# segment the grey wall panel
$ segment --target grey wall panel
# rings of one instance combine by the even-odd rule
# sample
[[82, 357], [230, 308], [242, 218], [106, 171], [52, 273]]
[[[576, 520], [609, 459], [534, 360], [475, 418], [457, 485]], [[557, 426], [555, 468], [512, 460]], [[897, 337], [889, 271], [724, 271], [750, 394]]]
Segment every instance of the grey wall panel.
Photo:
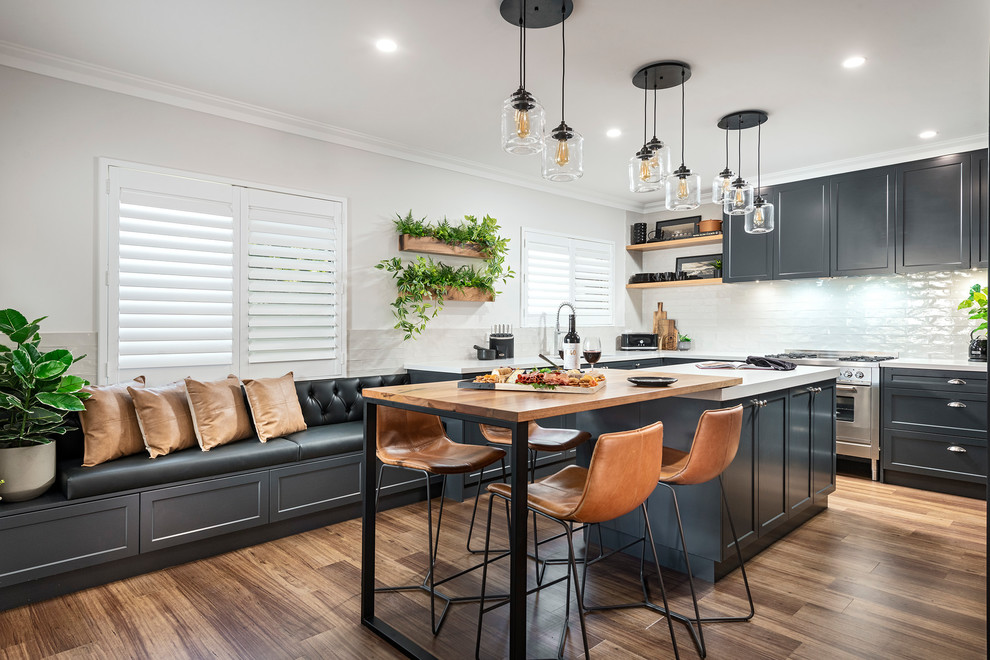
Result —
[[306, 464], [274, 469], [270, 471], [270, 502], [269, 517], [272, 522], [361, 501], [361, 454], [343, 457], [328, 459]]

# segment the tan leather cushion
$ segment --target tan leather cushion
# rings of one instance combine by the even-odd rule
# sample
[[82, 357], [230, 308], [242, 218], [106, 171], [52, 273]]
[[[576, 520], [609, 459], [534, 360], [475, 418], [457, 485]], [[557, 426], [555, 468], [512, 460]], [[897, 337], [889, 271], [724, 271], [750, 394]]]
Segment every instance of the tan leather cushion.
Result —
[[307, 429], [300, 404], [295, 389], [293, 373], [289, 372], [284, 377], [261, 379], [245, 379], [243, 382], [256, 432], [261, 442], [265, 442], [270, 438], [275, 438]]
[[79, 413], [80, 421], [84, 435], [84, 455], [83, 466], [91, 467], [107, 461], [141, 452], [144, 448], [144, 443], [131, 397], [128, 392], [129, 387], [142, 388], [145, 382], [145, 376], [139, 376], [130, 382], [106, 386], [84, 386], [81, 391], [88, 392], [93, 396], [84, 401], [85, 410]]
[[191, 416], [186, 398], [184, 382], [178, 381], [161, 387], [140, 389], [128, 388], [136, 409], [144, 445], [152, 458], [195, 446], [197, 443]]
[[202, 450], [207, 451], [214, 447], [252, 436], [254, 432], [241, 389], [239, 379], [231, 374], [226, 380], [202, 382], [189, 378], [185, 378], [186, 394], [192, 414], [196, 437]]

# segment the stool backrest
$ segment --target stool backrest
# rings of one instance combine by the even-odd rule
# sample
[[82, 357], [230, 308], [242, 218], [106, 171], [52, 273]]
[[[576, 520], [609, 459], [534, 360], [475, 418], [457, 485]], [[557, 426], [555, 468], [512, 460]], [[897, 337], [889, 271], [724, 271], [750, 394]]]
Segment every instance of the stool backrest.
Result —
[[446, 435], [439, 416], [384, 406], [378, 406], [377, 425], [377, 436], [376, 440], [378, 452], [387, 452], [391, 449], [417, 449], [435, 442], [439, 438], [445, 438]]
[[582, 522], [602, 522], [622, 516], [640, 506], [656, 488], [660, 473], [663, 438], [663, 425], [661, 421], [637, 430], [604, 434], [599, 437], [592, 456], [582, 498], [570, 518]]
[[739, 447], [743, 410], [742, 404], [731, 408], [704, 411], [700, 418], [686, 464], [673, 482], [683, 484], [697, 484], [704, 483], [718, 477], [731, 463], [735, 456]]

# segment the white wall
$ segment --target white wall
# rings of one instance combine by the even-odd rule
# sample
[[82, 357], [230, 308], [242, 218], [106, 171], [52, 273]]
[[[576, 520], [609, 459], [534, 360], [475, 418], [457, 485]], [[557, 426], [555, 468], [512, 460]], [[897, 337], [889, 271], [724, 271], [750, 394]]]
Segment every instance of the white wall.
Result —
[[[101, 279], [96, 262], [97, 157], [106, 157], [346, 197], [348, 205], [348, 259], [349, 373], [355, 375], [400, 371], [405, 361], [472, 356], [470, 348], [493, 322], [519, 324], [519, 279], [511, 280], [495, 303], [450, 303], [418, 342], [402, 342], [387, 305], [396, 295], [390, 276], [373, 268], [378, 261], [399, 254], [391, 221], [396, 212], [456, 220], [466, 214], [494, 216], [512, 240], [509, 264], [519, 273], [519, 236], [525, 226], [614, 241], [620, 265], [628, 232], [623, 211], [401, 160], [0, 66], [0, 300], [0, 307], [14, 307], [29, 316], [50, 315], [42, 329], [60, 342], [95, 353], [96, 291]], [[618, 272], [616, 285], [619, 310], [615, 328], [588, 330], [609, 339], [625, 327], [639, 325], [638, 309], [625, 304], [623, 272]], [[518, 332], [518, 352], [539, 348], [540, 336], [536, 329]], [[533, 176], [538, 178], [538, 161], [533, 161]]]

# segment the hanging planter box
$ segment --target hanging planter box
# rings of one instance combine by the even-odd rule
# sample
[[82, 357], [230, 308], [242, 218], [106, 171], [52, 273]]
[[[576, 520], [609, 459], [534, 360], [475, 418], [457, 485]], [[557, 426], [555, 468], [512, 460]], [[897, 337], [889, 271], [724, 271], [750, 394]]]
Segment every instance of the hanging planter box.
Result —
[[[494, 301], [494, 294], [488, 291], [472, 287], [466, 287], [459, 289], [452, 287], [446, 287], [443, 297], [445, 301], [489, 302]], [[430, 296], [431, 299], [435, 299], [435, 296]]]
[[456, 245], [448, 244], [432, 237], [424, 237], [401, 234], [399, 238], [399, 250], [423, 253], [486, 259], [490, 256], [477, 243], [464, 243]]

